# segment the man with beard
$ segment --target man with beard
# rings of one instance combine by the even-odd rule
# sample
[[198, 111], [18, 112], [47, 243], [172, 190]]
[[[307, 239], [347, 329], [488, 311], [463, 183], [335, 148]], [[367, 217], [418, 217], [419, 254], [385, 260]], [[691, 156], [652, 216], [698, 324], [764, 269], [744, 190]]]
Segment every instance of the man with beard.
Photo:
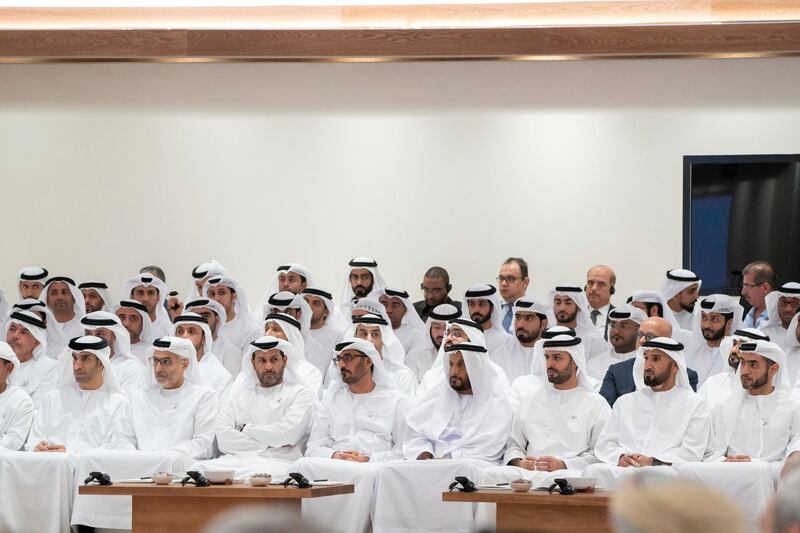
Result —
[[587, 366], [587, 373], [592, 377], [598, 380], [602, 380], [611, 365], [634, 357], [637, 346], [639, 328], [643, 321], [647, 318], [641, 310], [628, 304], [614, 308], [608, 314], [609, 325], [608, 334], [610, 347], [608, 351], [589, 362]]
[[123, 283], [122, 298], [135, 300], [146, 307], [152, 326], [154, 336], [160, 337], [169, 335], [171, 323], [167, 310], [164, 305], [168, 290], [164, 282], [154, 276], [143, 274], [139, 274], [128, 279]]
[[692, 317], [695, 304], [699, 296], [699, 291], [703, 281], [693, 272], [685, 269], [673, 269], [666, 272], [666, 276], [660, 288], [660, 292], [666, 301], [676, 320], [681, 329], [687, 330], [691, 330], [692, 324]]
[[588, 303], [590, 312], [589, 317], [599, 332], [606, 338], [608, 334], [607, 329], [608, 314], [614, 307], [610, 300], [611, 296], [615, 293], [616, 275], [612, 269], [605, 265], [595, 265], [587, 271], [586, 282], [584, 290]]
[[50, 273], [45, 268], [37, 266], [31, 266], [19, 270], [19, 279], [18, 288], [21, 300], [30, 299], [40, 300], [41, 294], [44, 288], [44, 284]]
[[449, 296], [452, 286], [450, 283], [449, 273], [442, 267], [435, 266], [428, 269], [425, 273], [420, 286], [424, 299], [414, 303], [414, 307], [422, 320], [426, 322], [430, 313], [438, 306], [444, 304], [448, 304], [457, 308], [460, 313], [461, 309], [461, 303], [452, 300]]
[[800, 283], [794, 282], [787, 282], [774, 291], [770, 292], [765, 298], [768, 319], [761, 324], [758, 328], [771, 338], [778, 345], [782, 346], [792, 319], [800, 310]]
[[212, 336], [213, 341], [212, 346], [213, 353], [220, 359], [223, 365], [232, 376], [237, 376], [241, 370], [242, 359], [242, 355], [238, 348], [224, 336], [219, 333], [226, 322], [226, 316], [224, 308], [220, 303], [215, 300], [207, 298], [200, 298], [188, 302], [184, 308], [188, 311], [195, 312], [203, 317], [207, 320]]
[[466, 291], [461, 307], [469, 314], [470, 319], [481, 326], [486, 340], [486, 347], [490, 354], [498, 350], [503, 351], [507, 349], [506, 344], [509, 335], [502, 326], [501, 303], [497, 289], [493, 286], [488, 284], [477, 284], [472, 286]]
[[409, 294], [404, 290], [388, 287], [374, 290], [368, 297], [369, 299], [378, 300], [385, 310], [393, 331], [407, 353], [424, 342], [426, 334], [425, 324], [414, 310]]
[[80, 324], [80, 320], [85, 313], [84, 298], [72, 279], [67, 277], [57, 276], [48, 279], [42, 292], [44, 296], [43, 301], [55, 316], [56, 324], [50, 326], [60, 328], [66, 339], [72, 338], [83, 335], [83, 328]]
[[40, 316], [30, 311], [19, 310], [11, 312], [6, 328], [5, 340], [13, 350], [19, 361], [9, 379], [11, 384], [19, 387], [31, 397], [35, 408], [38, 408], [44, 396], [57, 386], [59, 378], [58, 365], [56, 360], [47, 356], [47, 326]]
[[759, 340], [742, 343], [739, 347], [739, 365], [737, 373], [741, 383], [723, 403], [719, 404], [714, 412], [715, 453], [709, 462], [684, 465], [679, 471], [680, 475], [698, 480], [712, 486], [734, 498], [745, 512], [751, 526], [755, 526], [759, 517], [766, 507], [768, 498], [776, 486], [781, 468], [788, 455], [800, 451], [800, 399], [792, 395], [785, 369], [786, 356], [778, 345], [768, 341]]
[[287, 291], [295, 294], [299, 294], [306, 288], [313, 285], [313, 279], [311, 271], [306, 267], [299, 263], [288, 263], [279, 265], [276, 269], [275, 273], [268, 286], [265, 296], [266, 297], [277, 292]]
[[473, 529], [474, 505], [456, 505], [441, 501], [441, 491], [458, 475], [477, 481], [483, 468], [498, 464], [502, 457], [512, 420], [512, 409], [507, 396], [507, 389], [498, 388], [485, 348], [479, 344], [463, 343], [448, 346], [438, 369], [448, 381], [421, 396], [406, 418], [410, 434], [403, 444], [403, 451], [406, 461], [393, 461], [385, 466], [378, 479], [373, 530], [377, 533], [402, 530], [417, 531], [467, 531]]
[[751, 307], [743, 321], [743, 326], [758, 328], [769, 318], [766, 307], [766, 297], [770, 292], [774, 290], [776, 283], [776, 276], [771, 264], [764, 261], [757, 261], [749, 264], [743, 269], [743, 274], [741, 294]]
[[505, 350], [497, 350], [489, 353], [490, 359], [504, 370], [509, 381], [513, 383], [518, 377], [531, 373], [534, 354], [534, 345], [540, 338], [542, 333], [548, 324], [548, 315], [551, 311], [546, 305], [531, 298], [524, 296], [516, 301], [513, 306], [513, 321], [512, 325], [514, 336], [507, 339]]
[[195, 348], [199, 374], [203, 382], [214, 390], [217, 394], [222, 395], [231, 381], [231, 375], [212, 351], [213, 339], [207, 320], [199, 314], [192, 312], [186, 312], [176, 318], [171, 328], [170, 335], [175, 337], [184, 338], [190, 340]]
[[621, 397], [614, 403], [612, 415], [602, 431], [595, 448], [595, 455], [602, 463], [590, 465], [583, 476], [595, 478], [606, 490], [613, 490], [621, 478], [643, 468], [657, 469], [671, 475], [675, 474], [673, 467], [684, 463], [702, 460], [712, 438], [710, 412], [704, 401], [690, 387], [683, 355], [683, 345], [669, 338], [659, 337], [645, 343], [637, 352], [634, 365], [634, 377], [636, 381], [636, 391]]
[[232, 278], [226, 276], [210, 278], [204, 286], [204, 297], [215, 300], [223, 306], [226, 316], [226, 321], [219, 333], [225, 337], [242, 352], [246, 351], [251, 341], [262, 336], [261, 329], [251, 315], [244, 289]]
[[543, 382], [541, 387], [522, 396], [514, 410], [514, 418], [503, 461], [504, 466], [487, 468], [482, 473], [482, 483], [510, 482], [520, 478], [531, 480], [535, 487], [551, 485], [553, 479], [568, 476], [579, 477], [588, 465], [598, 462], [594, 455], [594, 445], [611, 412], [606, 400], [595, 392], [591, 383], [585, 379], [585, 360], [580, 339], [566, 335], [560, 335], [543, 342], [544, 374], [539, 375]]
[[411, 352], [406, 355], [405, 362], [415, 375], [419, 383], [427, 371], [429, 371], [435, 360], [443, 342], [448, 322], [459, 317], [460, 313], [459, 309], [452, 305], [444, 303], [438, 306], [428, 313], [426, 324], [426, 330], [428, 333], [428, 341], [419, 346]]
[[731, 393], [741, 385], [737, 371], [740, 362], [739, 355], [739, 347], [742, 343], [760, 340], [770, 341], [769, 337], [759, 330], [752, 328], [736, 329], [731, 336], [726, 337], [720, 342], [719, 356], [724, 359], [725, 370], [708, 378], [702, 387], [698, 388], [698, 393], [707, 403], [712, 410], [727, 400]]
[[264, 310], [264, 314], [286, 314], [292, 317], [300, 323], [300, 329], [304, 344], [304, 358], [318, 368], [321, 373], [326, 372], [331, 365], [332, 352], [322, 346], [311, 333], [310, 325], [312, 317], [312, 311], [306, 299], [301, 295], [286, 291], [282, 291], [268, 296]]
[[242, 379], [237, 381], [223, 398], [220, 404], [216, 428], [217, 441], [221, 452], [226, 454], [219, 458], [201, 463], [200, 468], [228, 468], [236, 470], [236, 477], [241, 479], [258, 472], [269, 472], [276, 478], [282, 478], [292, 471], [289, 467], [292, 462], [302, 457], [302, 444], [308, 433], [313, 414], [315, 395], [296, 371], [296, 363], [301, 356], [289, 342], [271, 336], [264, 336], [251, 343], [242, 366]]
[[119, 318], [122, 325], [128, 332], [130, 339], [130, 350], [145, 366], [148, 364], [147, 360], [146, 351], [152, 344], [155, 338], [152, 328], [152, 324], [146, 306], [134, 300], [121, 300], [115, 311], [116, 316]]
[[556, 321], [556, 325], [567, 327], [575, 330], [578, 337], [582, 339], [584, 346], [587, 363], [607, 350], [607, 345], [602, 335], [591, 321], [588, 302], [582, 288], [575, 285], [560, 285], [550, 291], [548, 300], [553, 306], [553, 311]]
[[397, 390], [393, 379], [386, 374], [381, 357], [373, 345], [367, 341], [350, 337], [345, 339], [336, 346], [334, 359], [340, 376], [326, 392], [314, 418], [305, 458], [296, 463], [296, 469], [310, 479], [319, 478], [334, 479], [355, 484], [355, 494], [332, 498], [322, 498], [303, 502], [303, 518], [324, 522], [326, 530], [341, 532], [369, 532], [376, 480], [383, 464], [392, 459], [402, 459], [402, 446], [407, 430], [405, 419], [411, 401]]
[[405, 351], [386, 320], [380, 316], [368, 314], [351, 318], [353, 323], [344, 336], [350, 338], [358, 338], [371, 342], [381, 357], [386, 374], [394, 381], [397, 389], [410, 397], [414, 396], [417, 386], [417, 382], [413, 373], [405, 364]]
[[741, 326], [742, 307], [732, 297], [720, 294], [713, 294], [700, 301], [700, 313], [695, 313], [695, 324], [686, 349], [686, 363], [698, 373], [698, 386], [702, 386], [706, 379], [724, 370], [726, 365], [719, 354], [719, 347], [724, 338]]
[[661, 292], [648, 290], [637, 290], [627, 299], [627, 303], [642, 310], [646, 316], [653, 317], [661, 317], [668, 321], [672, 327], [672, 338], [682, 343], [688, 343], [692, 333], [691, 328], [687, 329], [682, 328]]
[[102, 311], [87, 313], [80, 321], [85, 329], [85, 334], [99, 337], [105, 340], [109, 349], [109, 359], [114, 368], [116, 379], [121, 388], [130, 395], [142, 388], [146, 374], [145, 368], [141, 361], [130, 352], [129, 334], [116, 315]]
[[507, 333], [514, 334], [512, 321], [514, 314], [513, 308], [515, 301], [524, 296], [529, 285], [530, 281], [528, 274], [528, 264], [523, 258], [517, 257], [509, 257], [501, 266], [497, 279], [500, 295], [503, 300], [501, 306], [502, 327]]
[[85, 313], [91, 313], [97, 311], [112, 311], [113, 307], [113, 303], [109, 293], [108, 286], [105, 282], [97, 281], [87, 281], [78, 285], [78, 288], [81, 292], [83, 296], [85, 305]]
[[380, 273], [378, 269], [378, 264], [375, 260], [368, 257], [357, 257], [350, 260], [348, 264], [349, 268], [342, 291], [339, 305], [337, 309], [340, 315], [338, 321], [348, 323], [351, 317], [353, 308], [359, 299], [367, 297], [373, 290], [385, 287], [387, 285]]
[[302, 297], [305, 299], [311, 312], [310, 323], [310, 334], [323, 349], [330, 353], [341, 337], [343, 332], [334, 323], [334, 313], [335, 309], [332, 294], [326, 291], [315, 287], [306, 287], [301, 292]]

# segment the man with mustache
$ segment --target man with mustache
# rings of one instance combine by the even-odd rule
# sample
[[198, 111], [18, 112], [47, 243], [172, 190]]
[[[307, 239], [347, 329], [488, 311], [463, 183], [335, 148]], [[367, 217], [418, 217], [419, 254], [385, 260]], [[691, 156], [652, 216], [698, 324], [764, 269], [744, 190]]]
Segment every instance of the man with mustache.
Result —
[[686, 365], [698, 372], [698, 388], [710, 377], [723, 371], [727, 366], [719, 355], [720, 346], [723, 339], [740, 327], [743, 310], [733, 297], [721, 294], [714, 294], [700, 300], [700, 313], [695, 314], [695, 324], [687, 344], [686, 353]]
[[594, 478], [607, 490], [614, 489], [621, 479], [642, 468], [656, 468], [667, 474], [675, 475], [673, 467], [683, 463], [702, 460], [712, 438], [710, 411], [704, 401], [690, 387], [681, 343], [665, 337], [658, 337], [644, 343], [636, 355], [633, 374], [636, 381], [636, 391], [622, 396], [614, 403], [612, 415], [602, 431], [595, 448], [595, 455], [602, 463], [591, 465], [584, 471], [585, 476]]
[[692, 324], [692, 317], [695, 305], [699, 295], [699, 291], [703, 281], [693, 272], [685, 269], [673, 269], [666, 272], [666, 276], [661, 285], [660, 291], [666, 301], [676, 320], [680, 328], [684, 330], [691, 330]]
[[226, 338], [243, 353], [249, 348], [249, 343], [262, 335], [262, 329], [254, 319], [249, 309], [245, 290], [233, 278], [226, 276], [216, 276], [209, 279], [203, 287], [203, 297], [215, 300], [223, 306], [225, 312], [226, 322], [220, 327], [220, 334]]
[[548, 326], [548, 315], [551, 311], [546, 305], [532, 298], [524, 296], [514, 301], [512, 307], [513, 319], [511, 325], [511, 331], [514, 335], [507, 338], [505, 350], [495, 350], [489, 354], [490, 359], [504, 370], [509, 381], [513, 383], [518, 377], [531, 373], [534, 355], [534, 344], [541, 338], [541, 334]]
[[55, 316], [56, 324], [50, 326], [62, 329], [65, 339], [83, 335], [83, 328], [79, 322], [85, 313], [85, 307], [83, 295], [71, 278], [60, 276], [48, 278], [42, 293], [42, 300]]
[[445, 303], [437, 306], [430, 311], [427, 316], [425, 328], [428, 334], [426, 342], [416, 348], [406, 355], [405, 363], [415, 375], [419, 383], [425, 374], [429, 371], [436, 358], [444, 339], [447, 322], [460, 317], [460, 311], [456, 306]]
[[151, 321], [146, 306], [134, 300], [121, 300], [116, 308], [115, 313], [123, 327], [127, 330], [130, 338], [130, 351], [134, 355], [146, 366], [148, 364], [146, 352], [155, 339]]
[[602, 380], [611, 365], [634, 357], [637, 346], [639, 327], [647, 317], [641, 310], [629, 304], [625, 304], [615, 308], [608, 313], [608, 340], [611, 347], [608, 351], [589, 362], [587, 366], [587, 373], [595, 379]]
[[582, 287], [575, 285], [565, 285], [556, 286], [549, 294], [548, 302], [553, 304], [553, 311], [556, 321], [556, 325], [563, 326], [574, 329], [577, 335], [583, 341], [587, 363], [607, 350], [607, 344], [603, 337], [603, 335], [591, 321], [588, 301]]
[[739, 352], [739, 346], [743, 343], [761, 340], [770, 342], [770, 338], [761, 331], [753, 328], [736, 329], [731, 336], [724, 338], [720, 345], [719, 354], [725, 364], [725, 370], [708, 378], [704, 384], [697, 391], [706, 401], [712, 410], [717, 406], [725, 402], [733, 391], [740, 387], [740, 380], [737, 371], [740, 363]]
[[768, 294], [765, 299], [768, 318], [758, 328], [771, 338], [776, 343], [781, 346], [785, 345], [785, 339], [792, 319], [800, 310], [800, 283], [796, 282], [787, 282]]
[[154, 335], [160, 337], [169, 335], [171, 321], [165, 305], [168, 289], [165, 283], [160, 279], [149, 274], [139, 274], [128, 279], [123, 283], [122, 294], [122, 299], [134, 300], [146, 306], [151, 322]]
[[6, 330], [5, 340], [13, 350], [19, 361], [9, 379], [11, 384], [19, 387], [31, 397], [35, 408], [38, 408], [43, 396], [56, 387], [59, 379], [58, 364], [55, 359], [47, 356], [47, 325], [38, 314], [31, 311], [15, 310], [10, 315]]
[[326, 530], [341, 532], [364, 532], [369, 530], [375, 483], [383, 464], [390, 460], [403, 458], [401, 447], [407, 432], [405, 417], [411, 401], [397, 389], [395, 382], [385, 371], [382, 359], [373, 345], [367, 340], [347, 337], [336, 346], [334, 360], [340, 379], [335, 380], [327, 390], [314, 418], [305, 458], [296, 463], [297, 469], [310, 479], [319, 478], [340, 480], [356, 484], [354, 494], [333, 499], [323, 498], [303, 502], [303, 517], [324, 521]]
[[775, 490], [783, 463], [791, 454], [800, 452], [800, 398], [793, 396], [786, 372], [786, 355], [775, 342], [749, 339], [738, 346], [739, 366], [736, 373], [740, 383], [714, 411], [714, 431], [716, 443], [713, 455], [706, 462], [683, 465], [679, 470], [679, 475], [699, 480], [727, 494], [740, 504], [751, 526], [755, 526], [759, 517], [766, 508], [769, 495]]
[[366, 297], [374, 290], [382, 288], [387, 285], [378, 268], [378, 263], [374, 259], [362, 256], [351, 259], [348, 264], [349, 267], [340, 298], [340, 302], [337, 310], [339, 314], [337, 321], [345, 323], [349, 323], [354, 305], [362, 298]]
[[218, 394], [222, 395], [231, 381], [231, 375], [214, 353], [212, 349], [213, 339], [207, 320], [199, 314], [188, 311], [176, 318], [170, 329], [171, 336], [184, 338], [190, 340], [195, 348], [198, 365], [198, 371], [204, 383], [212, 388]]
[[30, 299], [39, 300], [44, 287], [44, 283], [49, 275], [47, 269], [37, 266], [24, 267], [19, 272], [19, 277], [18, 288], [21, 300]]
[[85, 312], [89, 313], [97, 311], [113, 311], [113, 302], [109, 293], [108, 286], [105, 282], [97, 281], [87, 281], [78, 285], [78, 288], [81, 292], [83, 296], [85, 305]]
[[498, 350], [503, 351], [507, 350], [506, 344], [510, 334], [502, 327], [502, 304], [497, 288], [489, 284], [477, 284], [470, 287], [465, 293], [462, 303], [462, 309], [464, 313], [469, 315], [470, 319], [481, 326], [485, 337], [486, 347], [490, 354]]

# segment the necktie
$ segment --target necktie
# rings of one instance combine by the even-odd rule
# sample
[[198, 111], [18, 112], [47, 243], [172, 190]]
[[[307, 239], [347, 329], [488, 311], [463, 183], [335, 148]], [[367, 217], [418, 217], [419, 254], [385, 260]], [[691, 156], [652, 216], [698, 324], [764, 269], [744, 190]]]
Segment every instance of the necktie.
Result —
[[597, 325], [597, 319], [600, 314], [600, 311], [596, 309], [593, 309], [590, 314], [591, 320], [594, 325]]
[[502, 323], [503, 327], [507, 332], [510, 331], [512, 319], [512, 305], [508, 304], [506, 306], [506, 314], [504, 315]]

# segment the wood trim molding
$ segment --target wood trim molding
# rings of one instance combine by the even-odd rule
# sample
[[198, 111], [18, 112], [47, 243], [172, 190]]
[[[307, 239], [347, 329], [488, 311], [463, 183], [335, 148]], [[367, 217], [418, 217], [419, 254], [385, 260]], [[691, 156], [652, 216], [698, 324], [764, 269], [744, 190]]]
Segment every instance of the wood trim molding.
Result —
[[360, 61], [493, 59], [516, 60], [585, 59], [615, 57], [748, 57], [800, 54], [800, 4], [795, 0], [752, 2], [733, 0], [613, 1], [466, 5], [225, 8], [0, 8], [0, 62], [72, 61], [222, 61], [295, 60]]

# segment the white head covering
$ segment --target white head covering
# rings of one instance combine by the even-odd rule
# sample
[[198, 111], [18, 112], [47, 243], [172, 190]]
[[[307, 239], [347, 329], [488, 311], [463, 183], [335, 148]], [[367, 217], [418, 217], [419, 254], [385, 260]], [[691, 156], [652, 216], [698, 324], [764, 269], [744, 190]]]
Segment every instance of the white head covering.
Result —
[[594, 330], [595, 327], [591, 320], [588, 301], [586, 296], [582, 287], [577, 285], [564, 284], [560, 284], [550, 291], [548, 297], [548, 301], [552, 304], [556, 295], [571, 298], [578, 308], [578, 312], [576, 318], [576, 330], [590, 329]]
[[348, 262], [349, 267], [346, 274], [340, 299], [340, 303], [346, 304], [351, 302], [355, 296], [349, 278], [351, 272], [355, 269], [367, 269], [373, 275], [373, 290], [384, 287], [387, 285], [378, 268], [378, 263], [369, 257], [361, 256], [352, 259]]
[[678, 372], [676, 376], [676, 387], [682, 387], [690, 391], [692, 391], [689, 381], [684, 355], [684, 346], [679, 342], [667, 337], [658, 337], [644, 343], [636, 352], [633, 370], [633, 375], [637, 390], [651, 390], [644, 382], [644, 366], [645, 362], [644, 355], [646, 351], [659, 350], [663, 352], [668, 356], [673, 359], [678, 366]]
[[729, 333], [741, 328], [743, 312], [743, 308], [734, 297], [722, 294], [712, 294], [700, 300], [699, 310], [696, 310], [692, 318], [693, 323], [692, 332], [692, 341], [698, 343], [704, 343], [706, 341], [702, 334], [701, 323], [702, 313], [732, 314], [733, 316]]
[[278, 266], [268, 286], [264, 300], [265, 302], [269, 295], [279, 292], [279, 279], [280, 275], [290, 272], [296, 273], [304, 278], [308, 287], [313, 285], [313, 278], [310, 270], [301, 264], [299, 263], [288, 263]]
[[800, 346], [800, 341], [797, 337], [797, 327], [800, 320], [800, 311], [793, 317], [782, 343], [783, 350], [790, 351], [796, 347]]
[[[385, 369], [384, 362], [372, 343], [367, 340], [346, 336], [343, 340], [335, 346], [334, 351], [337, 357], [345, 350], [356, 350], [367, 356], [371, 361], [373, 366], [372, 377], [373, 381], [378, 385], [392, 389], [398, 389], [395, 380], [390, 377]], [[346, 384], [341, 380], [341, 375], [336, 367], [337, 372], [331, 376], [331, 382], [326, 390], [333, 391], [340, 389], [345, 388]]]
[[396, 297], [402, 300], [406, 310], [401, 322], [401, 326], [409, 326], [417, 329], [421, 331], [425, 330], [425, 324], [416, 311], [410, 298], [409, 293], [403, 290], [389, 287], [384, 287], [373, 290], [368, 296], [369, 299], [380, 301], [380, 296]]
[[56, 360], [63, 349], [67, 345], [68, 341], [63, 330], [55, 326], [57, 322], [50, 308], [43, 301], [32, 299], [25, 299], [13, 305], [11, 312], [18, 310], [30, 311], [35, 313], [43, 313], [45, 316], [44, 324], [52, 326], [47, 328], [47, 355]]
[[60, 373], [59, 386], [69, 386], [80, 387], [75, 378], [72, 363], [72, 353], [87, 352], [96, 356], [103, 366], [103, 384], [100, 389], [110, 392], [124, 393], [117, 381], [115, 376], [113, 367], [110, 361], [110, 350], [105, 340], [99, 337], [91, 336], [83, 336], [74, 338], [69, 341], [68, 345], [59, 357]]
[[633, 292], [632, 296], [628, 298], [628, 303], [638, 302], [656, 304], [660, 304], [662, 311], [662, 318], [669, 322], [673, 329], [673, 336], [675, 336], [677, 331], [682, 328], [670, 307], [668, 306], [667, 301], [662, 292], [643, 290]]
[[0, 341], [0, 360], [4, 360], [10, 362], [14, 365], [14, 370], [20, 366], [20, 362], [12, 348], [5, 342]]
[[759, 340], [770, 341], [770, 337], [758, 329], [754, 328], [744, 328], [735, 330], [731, 336], [727, 336], [722, 339], [720, 345], [719, 353], [724, 364], [725, 372], [735, 373], [735, 369], [730, 366], [728, 360], [730, 353], [733, 348], [734, 339], [744, 342], [750, 342]]
[[355, 338], [355, 333], [359, 324], [374, 325], [378, 325], [381, 330], [381, 336], [383, 344], [383, 349], [381, 354], [384, 361], [384, 366], [391, 371], [401, 368], [408, 368], [405, 364], [405, 350], [393, 331], [388, 320], [383, 317], [371, 314], [367, 314], [359, 317], [353, 317], [352, 322], [344, 334], [344, 338]]
[[[552, 339], [558, 336], [563, 336], [576, 337], [577, 335], [575, 330], [569, 327], [556, 325], [545, 328], [541, 333], [541, 337], [534, 343], [533, 350], [533, 356], [531, 360], [531, 368], [529, 373], [536, 376], [546, 375], [546, 368], [544, 361], [543, 345], [546, 340]], [[592, 379], [587, 374], [586, 378]]]
[[[586, 365], [585, 352], [580, 338], [566, 334], [547, 339], [542, 342], [541, 356], [544, 357], [544, 352], [551, 350], [569, 353], [577, 367], [576, 374], [578, 381], [578, 386], [593, 392], [595, 390], [596, 380], [591, 379], [586, 372]], [[548, 378], [546, 368], [546, 364], [542, 360], [543, 373], [538, 374], [544, 382], [548, 382]]]
[[8, 301], [7, 303], [6, 293], [4, 289], [0, 288], [0, 328], [4, 324], [8, 314], [9, 310]]
[[502, 300], [495, 286], [488, 284], [474, 284], [465, 293], [462, 303], [462, 313], [466, 316], [471, 316], [469, 312], [469, 300], [487, 300], [491, 303], [492, 307], [490, 320], [492, 324], [492, 328], [500, 330], [504, 333], [506, 332], [502, 325]]
[[512, 308], [513, 315], [511, 333], [515, 335], [516, 325], [516, 313], [534, 313], [538, 315], [541, 320], [547, 320], [549, 324], [555, 324], [556, 322], [552, 312], [552, 307], [531, 297], [525, 295], [515, 301]]
[[320, 288], [308, 286], [300, 292], [301, 296], [317, 297], [321, 299], [326, 307], [328, 315], [325, 321], [326, 326], [332, 325], [335, 308], [332, 296], [332, 294]]
[[76, 316], [81, 318], [85, 313], [85, 303], [83, 295], [76, 285], [74, 281], [70, 278], [62, 276], [56, 276], [48, 279], [40, 296], [41, 300], [49, 307], [50, 307], [48, 300], [48, 287], [52, 284], [58, 282], [62, 282], [66, 284], [74, 299], [73, 309]]
[[132, 309], [138, 312], [142, 319], [142, 330], [140, 336], [140, 343], [151, 344], [155, 339], [155, 334], [153, 330], [153, 325], [145, 305], [137, 301], [133, 300], [123, 299], [115, 309], [115, 313], [120, 308]]
[[443, 322], [447, 323], [460, 317], [462, 312], [454, 305], [445, 303], [437, 306], [429, 313], [425, 323], [425, 330], [430, 336], [430, 330], [433, 323], [439, 322]]
[[271, 313], [284, 313], [288, 308], [299, 309], [300, 313], [299, 321], [301, 325], [301, 332], [307, 334], [310, 330], [310, 326], [312, 310], [309, 305], [301, 295], [286, 291], [281, 291], [268, 296], [264, 304], [264, 314], [265, 316]]
[[210, 261], [202, 263], [192, 269], [191, 275], [194, 280], [186, 294], [185, 301], [193, 300], [204, 296], [199, 292], [195, 283], [196, 282], [205, 278], [224, 276], [228, 270], [213, 258]]
[[152, 286], [158, 290], [158, 301], [156, 305], [156, 320], [165, 320], [169, 322], [167, 311], [164, 305], [167, 297], [168, 289], [165, 283], [158, 278], [148, 273], [143, 274], [139, 274], [128, 279], [123, 282], [122, 291], [122, 300], [133, 300], [132, 292], [136, 287], [141, 286], [147, 287]]
[[609, 320], [630, 320], [640, 325], [643, 321], [647, 319], [647, 315], [640, 309], [630, 304], [625, 304], [616, 307], [609, 312]]
[[662, 282], [659, 291], [663, 296], [665, 301], [669, 300], [685, 289], [694, 284], [698, 284], [698, 291], [702, 284], [702, 280], [692, 271], [684, 269], [673, 269], [667, 271], [665, 278]]
[[[19, 281], [38, 282], [43, 285], [50, 273], [45, 268], [38, 266], [30, 266], [21, 269], [18, 274]], [[20, 291], [20, 298], [22, 295]]]
[[237, 297], [233, 304], [233, 306], [237, 320], [244, 322], [248, 322], [257, 325], [251, 314], [247, 301], [246, 291], [232, 278], [225, 276], [215, 277], [217, 276], [208, 279], [203, 289], [203, 297], [208, 299], [208, 287], [220, 285], [225, 286], [235, 293]]
[[353, 306], [351, 316], [347, 318], [350, 322], [356, 311], [362, 311], [382, 317], [387, 322], [389, 322], [389, 318], [383, 305], [376, 300], [366, 297], [359, 300], [359, 302]]
[[44, 321], [35, 312], [24, 310], [13, 310], [10, 314], [5, 326], [5, 333], [4, 338], [6, 338], [8, 330], [11, 324], [14, 323], [27, 329], [31, 334], [40, 344], [33, 349], [33, 359], [38, 359], [47, 354], [48, 338], [48, 329]]
[[208, 324], [206, 318], [194, 312], [185, 312], [181, 315], [175, 317], [174, 321], [170, 328], [170, 335], [177, 337], [176, 333], [177, 327], [183, 324], [195, 325], [201, 328], [204, 332], [203, 349], [203, 356], [211, 356], [213, 343], [212, 333]]
[[[781, 297], [794, 298], [800, 298], [800, 283], [796, 282], [788, 282], [783, 284], [777, 289], [767, 294], [765, 300], [768, 319], [762, 326], [766, 330], [774, 329], [783, 331], [783, 327], [780, 318], [778, 310], [778, 302]], [[775, 342], [780, 343], [783, 339], [774, 339]]]
[[92, 280], [78, 284], [78, 290], [87, 289], [91, 289], [97, 292], [103, 301], [103, 306], [100, 310], [104, 311], [111, 312], [115, 306], [110, 294], [108, 286], [105, 282]]
[[300, 322], [290, 315], [283, 313], [269, 313], [265, 319], [263, 331], [268, 323], [273, 322], [279, 326], [286, 336], [289, 343], [293, 345], [302, 359], [305, 360], [305, 343], [302, 335]]
[[266, 351], [275, 348], [281, 351], [287, 360], [284, 372], [283, 383], [290, 384], [297, 384], [308, 386], [304, 381], [298, 371], [297, 367], [298, 361], [302, 359], [293, 345], [286, 341], [270, 336], [263, 336], [258, 339], [250, 343], [247, 351], [242, 361], [243, 386], [250, 388], [261, 383], [251, 362], [251, 358], [256, 351]]
[[211, 333], [218, 334], [221, 328], [227, 322], [227, 315], [223, 306], [215, 300], [207, 298], [198, 298], [185, 304], [185, 309], [188, 311], [197, 312], [196, 309], [201, 308], [208, 308], [216, 314], [218, 318], [216, 330]]
[[103, 328], [111, 330], [115, 336], [114, 347], [114, 357], [126, 357], [139, 362], [139, 359], [134, 356], [131, 352], [130, 343], [130, 337], [129, 333], [115, 314], [103, 311], [97, 311], [85, 315], [81, 320], [81, 324], [84, 328], [93, 330], [99, 328]]
[[[195, 348], [189, 339], [167, 336], [155, 340], [152, 345], [146, 350], [146, 358], [149, 364], [150, 359], [156, 351], [166, 351], [189, 361], [188, 366], [184, 374], [184, 381], [191, 382], [202, 385], [204, 384], [199, 371]], [[148, 379], [150, 386], [160, 387], [155, 378], [155, 373], [151, 364]]]
[[432, 440], [437, 440], [449, 422], [459, 402], [459, 394], [449, 384], [449, 355], [458, 352], [462, 353], [472, 390], [472, 402], [475, 407], [468, 419], [461, 419], [464, 426], [464, 433], [457, 439], [450, 443], [450, 449], [457, 449], [465, 442], [470, 442], [471, 446], [479, 447], [482, 443], [496, 441], [501, 417], [493, 417], [494, 409], [498, 408], [498, 402], [507, 402], [507, 392], [497, 389], [486, 348], [480, 344], [470, 343], [452, 344], [447, 348], [440, 364], [444, 379], [444, 384], [426, 391], [407, 415], [407, 423], [413, 430]]

